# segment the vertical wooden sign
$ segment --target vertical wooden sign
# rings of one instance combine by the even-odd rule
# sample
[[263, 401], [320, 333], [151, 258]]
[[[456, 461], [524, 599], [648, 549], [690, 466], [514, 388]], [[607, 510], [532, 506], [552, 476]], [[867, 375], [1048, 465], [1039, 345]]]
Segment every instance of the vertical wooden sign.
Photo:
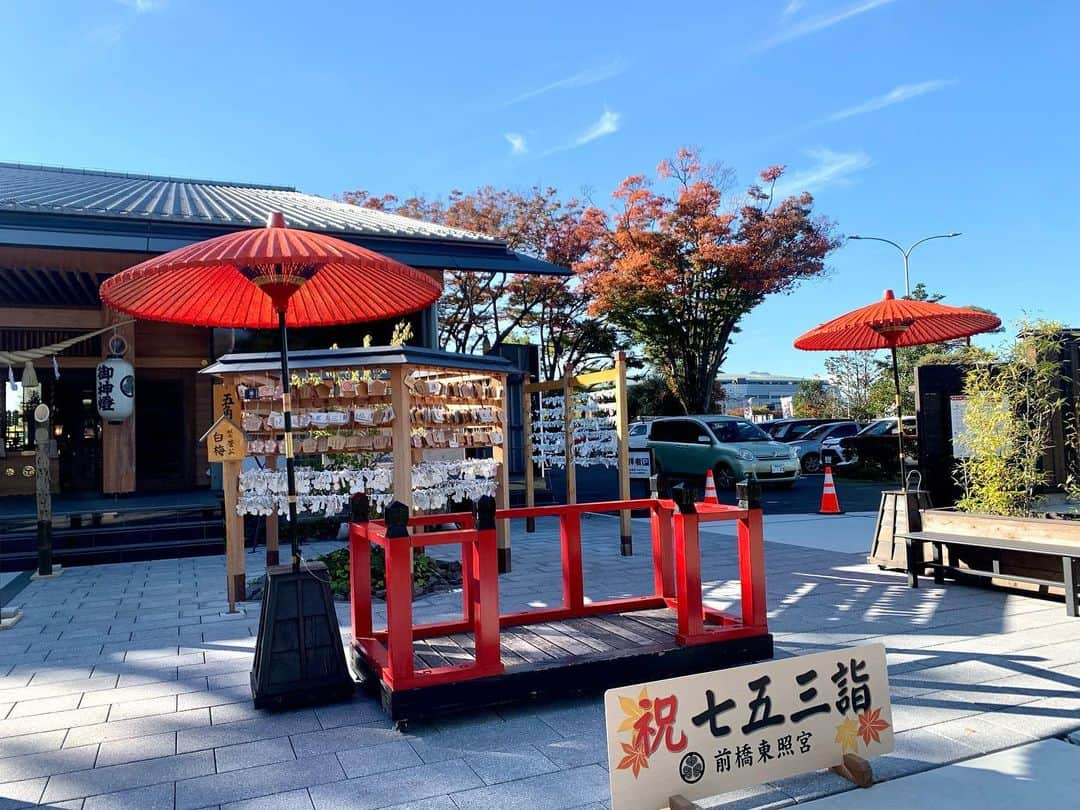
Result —
[[230, 613], [236, 612], [236, 602], [246, 598], [246, 578], [244, 552], [243, 519], [237, 514], [238, 488], [240, 469], [246, 451], [246, 441], [243, 431], [233, 422], [220, 415], [202, 438], [206, 445], [208, 460], [222, 463], [222, 483], [224, 499], [224, 514], [227, 586]]

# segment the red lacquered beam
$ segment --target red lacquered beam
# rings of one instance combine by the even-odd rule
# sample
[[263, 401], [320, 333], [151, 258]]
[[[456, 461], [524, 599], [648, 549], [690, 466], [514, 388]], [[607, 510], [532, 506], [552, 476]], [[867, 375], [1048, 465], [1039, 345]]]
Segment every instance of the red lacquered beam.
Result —
[[[472, 592], [472, 616], [476, 663], [478, 669], [488, 672], [502, 672], [499, 605], [498, 562], [494, 501], [485, 497], [480, 504], [481, 509], [476, 532], [479, 540], [464, 552], [473, 554], [473, 569], [477, 585]], [[491, 508], [485, 511], [485, 504]]]
[[633, 597], [585, 604], [575, 611], [564, 607], [540, 608], [532, 610], [503, 614], [500, 618], [501, 626], [508, 627], [586, 617], [588, 616], [664, 608], [665, 603], [662, 597]]
[[706, 623], [725, 626], [726, 627], [739, 627], [744, 625], [742, 619], [736, 615], [706, 607], [704, 610], [704, 615]]
[[560, 535], [562, 562], [563, 607], [573, 612], [580, 610], [584, 602], [581, 538], [581, 513], [567, 512], [560, 516]]
[[413, 515], [409, 517], [408, 526], [415, 527], [453, 523], [460, 524], [461, 529], [470, 529], [475, 527], [474, 517], [471, 512], [461, 512], [457, 513], [453, 513], [426, 515]]
[[699, 522], [714, 522], [728, 520], [737, 520], [743, 518], [747, 514], [746, 510], [734, 506], [722, 504], [700, 503], [696, 503], [695, 508], [699, 516]]
[[679, 645], [687, 646], [705, 644], [721, 641], [759, 636], [768, 631], [764, 628], [756, 627], [738, 626], [740, 627], [708, 628], [695, 635], [678, 638]]
[[410, 677], [391, 677], [389, 672], [384, 672], [384, 679], [391, 688], [399, 690], [440, 685], [459, 682], [471, 679], [501, 674], [502, 667], [481, 666], [476, 664], [464, 664], [419, 670]]
[[473, 529], [460, 529], [417, 534], [411, 536], [411, 546], [416, 547], [424, 547], [440, 545], [463, 544], [471, 544], [476, 542], [477, 531]]
[[762, 633], [767, 630], [766, 584], [764, 558], [762, 510], [752, 508], [738, 524], [738, 542], [741, 588], [742, 617], [744, 624], [763, 627]]
[[411, 569], [411, 543], [408, 535], [404, 537], [388, 539], [385, 546], [386, 562], [385, 569], [388, 649], [389, 655], [389, 670], [396, 679], [411, 678], [413, 671], [412, 574]]
[[613, 501], [531, 507], [519, 507], [497, 510], [496, 515], [497, 519], [515, 519], [531, 517], [545, 517], [549, 516], [558, 517], [564, 514], [573, 513], [581, 514], [592, 513], [605, 513], [626, 510], [652, 509], [658, 505], [663, 505], [664, 502], [656, 499], [635, 499], [624, 501]]
[[442, 637], [462, 633], [474, 633], [474, 622], [464, 619], [455, 620], [416, 625], [413, 628], [413, 636], [414, 640]]
[[370, 545], [363, 523], [349, 523], [349, 545], [350, 567], [349, 581], [350, 589], [350, 606], [353, 639], [371, 637], [372, 627], [370, 565]]
[[703, 631], [703, 608], [699, 534], [698, 529], [698, 515], [694, 512], [677, 511], [674, 516], [677, 608], [677, 620], [678, 630], [676, 639], [681, 645], [689, 642], [686, 640], [699, 636]]
[[654, 571], [654, 592], [656, 596], [675, 598], [675, 582], [671, 511], [664, 506], [652, 509], [650, 518], [651, 524], [652, 548]]

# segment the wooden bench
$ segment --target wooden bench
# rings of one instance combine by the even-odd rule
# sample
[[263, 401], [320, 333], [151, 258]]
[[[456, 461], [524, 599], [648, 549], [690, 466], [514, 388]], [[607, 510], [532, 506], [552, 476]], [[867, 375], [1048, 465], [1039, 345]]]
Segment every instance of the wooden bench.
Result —
[[[955, 578], [959, 575], [1006, 579], [1046, 586], [1060, 586], [1059, 581], [1001, 573], [999, 557], [994, 557], [990, 571], [952, 566], [943, 563], [943, 545], [956, 545], [977, 547], [994, 551], [1018, 551], [1061, 558], [1067, 616], [1077, 617], [1080, 613], [1080, 548], [1076, 544], [1039, 540], [1026, 540], [971, 536], [927, 531], [896, 534], [906, 543], [907, 551], [909, 586], [918, 588], [918, 575], [930, 568], [935, 583], [943, 583], [946, 573]], [[931, 545], [933, 560], [928, 562], [922, 559], [922, 546], [924, 542]]]

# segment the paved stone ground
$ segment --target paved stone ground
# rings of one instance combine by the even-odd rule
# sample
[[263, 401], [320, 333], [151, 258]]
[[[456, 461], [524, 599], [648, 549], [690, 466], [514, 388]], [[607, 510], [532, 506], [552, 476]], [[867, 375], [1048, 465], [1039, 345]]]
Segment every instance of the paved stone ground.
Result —
[[[247, 614], [225, 615], [223, 557], [72, 568], [55, 580], [33, 582], [17, 599], [27, 615], [15, 629], [0, 633], [0, 810], [37, 803], [66, 808], [244, 808], [382, 808], [426, 810], [604, 808], [608, 795], [600, 696], [480, 713], [396, 733], [370, 698], [359, 696], [349, 704], [275, 714], [254, 711], [247, 686], [259, 608], [248, 604]], [[784, 517], [784, 542], [767, 542], [768, 594], [778, 656], [878, 640], [888, 647], [897, 751], [873, 763], [879, 778], [890, 779], [1080, 728], [1080, 621], [1067, 619], [1061, 603], [954, 584], [907, 589], [902, 576], [864, 564], [862, 554], [829, 550], [828, 532], [871, 532], [866, 518], [849, 515], [825, 521], [807, 518], [804, 529]], [[642, 592], [651, 584], [650, 560], [643, 552], [629, 559], [618, 556], [617, 521], [599, 516], [584, 521], [586, 591], [592, 599]], [[560, 594], [557, 536], [553, 524], [530, 536], [514, 525], [514, 571], [502, 578], [503, 608], [510, 609], [555, 602]], [[708, 807], [779, 807], [846, 790], [847, 782], [821, 772], [704, 802]], [[717, 606], [732, 606], [739, 600], [733, 544], [727, 527], [711, 527], [703, 541], [708, 600]], [[459, 611], [460, 595], [448, 592], [417, 601], [417, 617], [427, 620]], [[638, 549], [647, 549], [648, 524], [634, 521]], [[795, 545], [800, 531], [824, 549]], [[348, 606], [339, 605], [344, 630]]]

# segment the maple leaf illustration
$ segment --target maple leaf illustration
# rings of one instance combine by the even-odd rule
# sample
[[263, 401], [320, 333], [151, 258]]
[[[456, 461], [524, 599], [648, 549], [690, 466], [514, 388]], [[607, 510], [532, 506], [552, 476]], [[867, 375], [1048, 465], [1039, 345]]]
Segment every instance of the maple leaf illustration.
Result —
[[874, 742], [881, 742], [879, 732], [889, 728], [889, 724], [880, 718], [881, 709], [868, 709], [859, 715], [859, 726], [858, 735], [862, 737], [864, 742], [868, 747], [872, 739]]
[[852, 751], [853, 752], [857, 750], [858, 727], [853, 718], [846, 718], [840, 725], [836, 726], [835, 742], [839, 743], [842, 748], [842, 752]]
[[635, 778], [635, 780], [638, 776], [641, 769], [648, 768], [648, 755], [643, 749], [635, 747], [622, 742], [621, 746], [625, 755], [617, 766], [617, 769], [631, 769]]
[[647, 689], [643, 688], [636, 700], [623, 696], [618, 697], [620, 707], [626, 716], [618, 728], [616, 733], [621, 733], [625, 731], [632, 731], [634, 727], [634, 723], [643, 715], [645, 711], [640, 704], [648, 699]]

